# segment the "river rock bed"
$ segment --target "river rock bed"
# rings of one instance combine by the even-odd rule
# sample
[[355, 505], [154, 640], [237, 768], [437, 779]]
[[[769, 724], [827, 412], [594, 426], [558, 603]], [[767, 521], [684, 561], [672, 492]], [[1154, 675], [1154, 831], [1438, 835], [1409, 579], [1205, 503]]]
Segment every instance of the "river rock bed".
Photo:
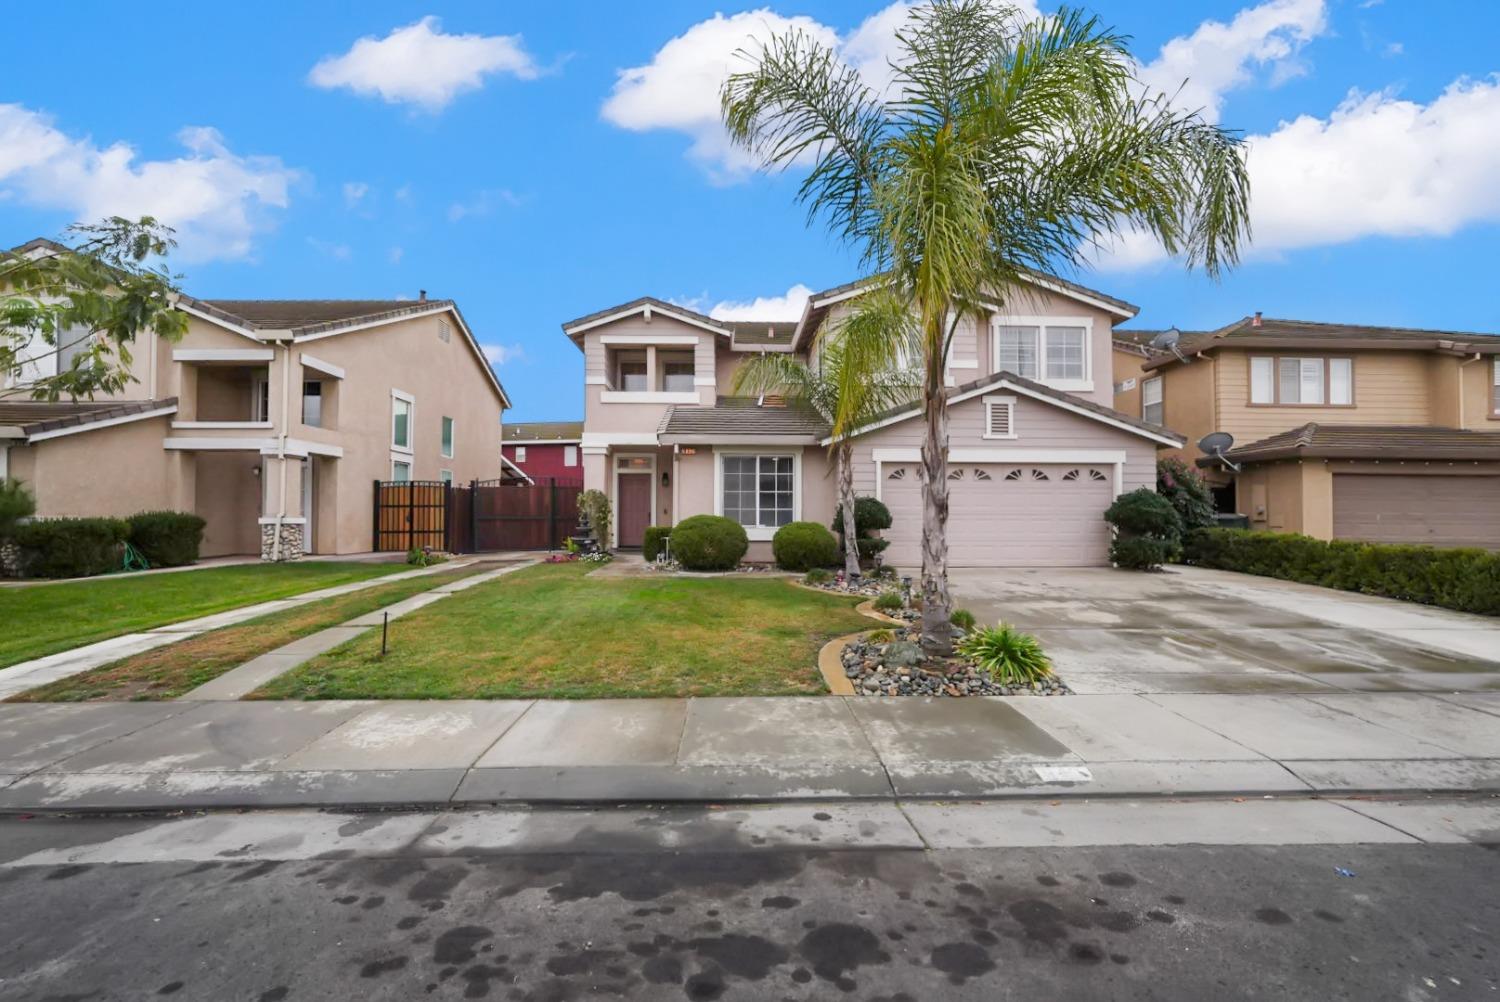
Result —
[[915, 643], [917, 633], [904, 628], [891, 629], [892, 639], [888, 642], [875, 642], [861, 638], [844, 647], [841, 660], [845, 676], [851, 681], [857, 695], [872, 696], [1010, 696], [1021, 695], [1050, 696], [1071, 694], [1071, 690], [1061, 678], [1054, 675], [1034, 685], [1011, 685], [995, 681], [990, 674], [959, 658], [946, 659], [927, 656]]

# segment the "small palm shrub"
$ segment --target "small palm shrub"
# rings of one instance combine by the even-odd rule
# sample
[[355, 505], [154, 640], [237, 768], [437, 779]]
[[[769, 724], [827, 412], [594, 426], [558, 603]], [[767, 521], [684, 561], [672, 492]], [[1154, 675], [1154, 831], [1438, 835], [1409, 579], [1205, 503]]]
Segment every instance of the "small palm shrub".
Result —
[[814, 568], [808, 571], [803, 580], [805, 584], [817, 586], [830, 582], [833, 578], [833, 573], [825, 568]]
[[1032, 685], [1052, 675], [1052, 664], [1035, 636], [1003, 624], [969, 632], [956, 644], [959, 654], [990, 674], [996, 681], [1005, 684]]
[[873, 606], [877, 611], [890, 612], [900, 610], [904, 604], [901, 594], [893, 590], [883, 591], [874, 601]]
[[828, 530], [818, 523], [803, 521], [788, 523], [777, 530], [772, 541], [772, 552], [777, 565], [789, 571], [806, 571], [816, 567], [825, 567], [837, 563], [839, 550], [837, 538]]
[[950, 616], [950, 622], [955, 626], [966, 631], [972, 631], [976, 623], [976, 618], [969, 610], [963, 609], [955, 609]]
[[684, 519], [674, 526], [670, 538], [672, 552], [684, 569], [695, 571], [722, 571], [734, 569], [748, 550], [748, 538], [743, 526], [732, 520], [721, 516], [699, 515]]

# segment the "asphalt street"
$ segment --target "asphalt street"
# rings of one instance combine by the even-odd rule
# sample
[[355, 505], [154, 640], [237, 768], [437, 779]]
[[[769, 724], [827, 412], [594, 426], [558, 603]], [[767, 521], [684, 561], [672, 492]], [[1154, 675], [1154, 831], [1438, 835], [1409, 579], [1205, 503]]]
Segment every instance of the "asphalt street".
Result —
[[0, 818], [0, 998], [63, 1001], [165, 998], [218, 1000], [486, 998], [518, 1001], [587, 999], [859, 999], [874, 1002], [1019, 999], [1288, 999], [1500, 999], [1500, 857], [1493, 844], [1140, 845], [1067, 847], [896, 848], [869, 818], [811, 806], [806, 822], [776, 826], [649, 811], [550, 820], [519, 840], [511, 816], [233, 815], [188, 820]]

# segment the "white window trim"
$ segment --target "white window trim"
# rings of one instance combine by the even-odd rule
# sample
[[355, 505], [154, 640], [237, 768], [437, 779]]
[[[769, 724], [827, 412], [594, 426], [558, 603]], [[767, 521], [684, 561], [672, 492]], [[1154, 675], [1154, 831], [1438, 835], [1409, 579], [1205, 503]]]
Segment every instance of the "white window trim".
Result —
[[[1016, 397], [1012, 395], [987, 395], [982, 397], [984, 426], [982, 437], [986, 439], [1008, 439], [1013, 440], [1018, 438], [1016, 426]], [[991, 432], [991, 409], [995, 406], [1005, 406], [1009, 412], [1007, 424], [1008, 434], [995, 434]]]
[[404, 464], [407, 468], [407, 482], [414, 480], [414, 464], [410, 456], [402, 456], [392, 455], [390, 462], [390, 481], [395, 482], [397, 479], [395, 473], [395, 466]]
[[514, 460], [517, 463], [523, 463], [527, 461], [527, 446], [522, 445], [513, 446]]
[[[389, 432], [390, 452], [407, 456], [414, 456], [415, 430], [415, 397], [398, 389], [394, 388], [390, 390], [392, 401], [390, 413]], [[408, 404], [408, 424], [407, 428], [408, 444], [404, 446], [397, 445], [395, 438], [395, 400], [400, 400]]]
[[[456, 450], [456, 419], [445, 415], [440, 419], [440, 451], [442, 458], [454, 458]], [[450, 430], [448, 445], [445, 451], [442, 446], [442, 431], [443, 423], [449, 424]]]
[[579, 453], [577, 445], [567, 444], [564, 447], [563, 464], [565, 468], [576, 467], [579, 465]]
[[311, 356], [304, 352], [299, 355], [301, 364], [303, 368], [311, 369], [328, 377], [341, 380], [345, 378], [346, 374], [344, 368]]
[[[1500, 357], [1496, 357], [1492, 363], [1493, 387], [1500, 387]], [[1490, 405], [1490, 413], [1494, 415], [1500, 416], [1500, 395], [1497, 395], [1492, 389]]]
[[439, 470], [439, 480], [447, 483], [452, 484], [454, 479], [454, 475], [453, 470], [445, 468]]
[[699, 394], [697, 390], [689, 392], [683, 391], [624, 391], [607, 389], [600, 392], [600, 403], [649, 403], [672, 404], [695, 404], [699, 402]]
[[[743, 447], [716, 447], [714, 451], [714, 514], [724, 518], [723, 489], [723, 457], [737, 455], [766, 456], [790, 456], [793, 461], [793, 494], [792, 521], [802, 521], [802, 452], [800, 448], [786, 449]], [[771, 541], [777, 531], [777, 527], [743, 526], [750, 541]]]
[[[999, 340], [1001, 327], [1038, 327], [1037, 352], [1037, 376], [1029, 378], [1052, 388], [1072, 392], [1090, 392], [1094, 389], [1093, 342], [1093, 319], [1089, 317], [1047, 316], [1022, 316], [993, 314], [990, 321], [991, 344], [991, 368], [994, 373], [1000, 372], [999, 361], [1000, 349]], [[1046, 379], [1047, 363], [1047, 344], [1046, 331], [1047, 327], [1081, 327], [1084, 332], [1084, 375], [1082, 379]]]
[[[1142, 420], [1149, 420], [1146, 416], [1146, 408], [1154, 404], [1163, 408], [1162, 420], [1154, 423], [1164, 424], [1164, 386], [1163, 377], [1159, 376], [1144, 378], [1140, 384], [1141, 389], [1140, 406], [1141, 411], [1140, 416]], [[1147, 400], [1148, 388], [1155, 386], [1157, 398], [1154, 402]]]
[[179, 429], [190, 430], [226, 429], [235, 430], [269, 430], [273, 428], [272, 422], [268, 421], [261, 422], [251, 421], [172, 421], [170, 427], [175, 430]]
[[652, 345], [669, 346], [696, 346], [699, 341], [698, 335], [666, 335], [605, 334], [600, 336], [600, 343], [607, 345], [644, 346]]
[[646, 458], [650, 460], [650, 471], [634, 470], [623, 471], [627, 475], [648, 475], [651, 489], [650, 515], [648, 525], [656, 525], [657, 495], [658, 487], [656, 453], [616, 452], [610, 455], [609, 460], [612, 468], [611, 481], [611, 498], [614, 509], [611, 528], [612, 536], [612, 546], [616, 548], [620, 545], [619, 540], [619, 479], [622, 472], [619, 467], [619, 460], [623, 458]]

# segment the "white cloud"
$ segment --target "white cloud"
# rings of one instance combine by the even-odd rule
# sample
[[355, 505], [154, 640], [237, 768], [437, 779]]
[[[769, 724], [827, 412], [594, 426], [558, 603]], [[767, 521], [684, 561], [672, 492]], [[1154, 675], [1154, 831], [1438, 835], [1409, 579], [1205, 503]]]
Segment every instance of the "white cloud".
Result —
[[1199, 111], [1209, 122], [1218, 122], [1227, 92], [1250, 83], [1256, 68], [1270, 68], [1270, 85], [1277, 85], [1306, 72], [1306, 67], [1296, 56], [1308, 42], [1328, 30], [1324, 0], [1270, 0], [1240, 11], [1228, 24], [1205, 20], [1192, 34], [1174, 38], [1164, 45], [1156, 59], [1138, 68], [1138, 78], [1151, 89], [1173, 95], [1178, 106]]
[[150, 215], [177, 229], [180, 256], [187, 260], [249, 257], [256, 235], [270, 227], [272, 211], [289, 205], [289, 190], [301, 175], [274, 156], [242, 156], [231, 151], [218, 131], [208, 127], [186, 127], [177, 134], [187, 154], [172, 160], [139, 160], [135, 149], [122, 142], [101, 149], [91, 139], [70, 137], [56, 127], [50, 117], [17, 104], [0, 104], [0, 195], [33, 206], [68, 211], [77, 220], [93, 222], [111, 214], [132, 217]]
[[404, 254], [404, 249], [399, 246], [391, 246], [387, 252], [387, 260], [391, 265], [399, 264], [403, 258]]
[[708, 315], [716, 319], [729, 321], [742, 320], [799, 320], [813, 290], [803, 284], [795, 284], [781, 296], [758, 297], [748, 302], [720, 301], [710, 309]]
[[472, 199], [467, 202], [456, 202], [450, 205], [447, 212], [448, 219], [453, 223], [469, 217], [480, 217], [489, 215], [501, 206], [516, 207], [524, 200], [510, 189], [501, 189], [489, 189], [481, 191]]
[[342, 185], [342, 193], [347, 208], [354, 208], [363, 200], [370, 190], [370, 186], [364, 182], [347, 182]]
[[395, 29], [383, 39], [362, 36], [344, 55], [324, 57], [310, 72], [309, 82], [327, 89], [346, 87], [364, 96], [378, 96], [389, 103], [408, 103], [429, 112], [440, 112], [460, 93], [481, 88], [487, 75], [505, 72], [523, 80], [535, 79], [540, 72], [531, 55], [524, 49], [520, 35], [443, 34], [439, 29], [439, 19], [430, 15], [410, 25]]
[[519, 343], [509, 345], [483, 345], [482, 349], [487, 359], [493, 366], [497, 367], [525, 359], [526, 355], [524, 348]]

